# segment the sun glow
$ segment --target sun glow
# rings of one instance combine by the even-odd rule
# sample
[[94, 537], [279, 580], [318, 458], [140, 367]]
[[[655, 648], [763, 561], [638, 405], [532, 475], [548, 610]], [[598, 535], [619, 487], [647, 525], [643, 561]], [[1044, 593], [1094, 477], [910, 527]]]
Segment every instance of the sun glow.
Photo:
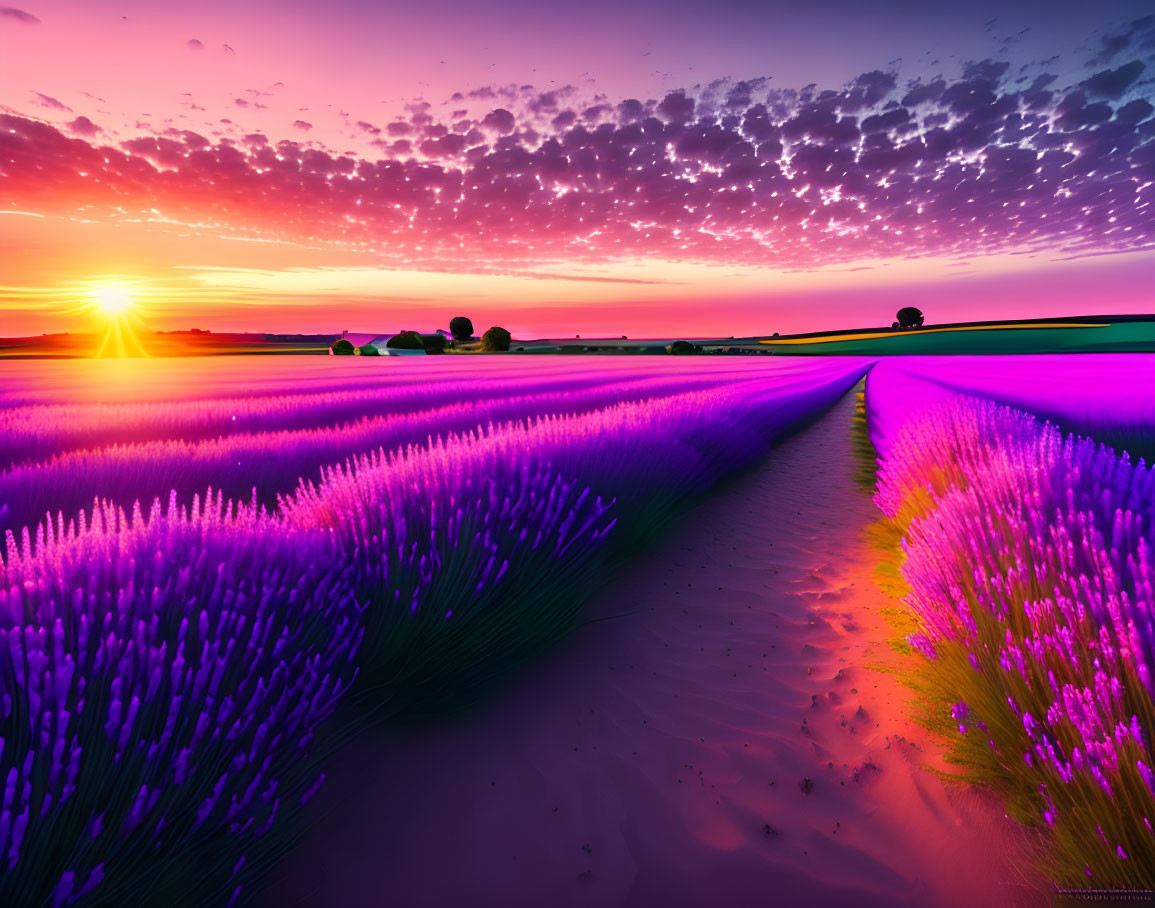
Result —
[[148, 356], [147, 352], [137, 334], [141, 313], [140, 302], [142, 295], [132, 283], [118, 280], [101, 279], [88, 285], [83, 292], [85, 301], [76, 309], [103, 320], [105, 325], [103, 339], [96, 356], [100, 358], [111, 357]]
[[91, 292], [92, 300], [100, 312], [110, 317], [122, 316], [132, 310], [134, 299], [131, 289], [124, 285], [116, 284], [111, 284], [93, 288]]

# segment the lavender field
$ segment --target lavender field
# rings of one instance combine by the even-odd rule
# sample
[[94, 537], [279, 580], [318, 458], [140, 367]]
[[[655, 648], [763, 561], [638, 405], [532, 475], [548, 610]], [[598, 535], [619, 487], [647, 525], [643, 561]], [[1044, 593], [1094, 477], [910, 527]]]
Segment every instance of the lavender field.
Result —
[[877, 365], [866, 386], [872, 437], [881, 454], [876, 502], [891, 523], [892, 557], [901, 567], [902, 588], [916, 625], [906, 640], [921, 657], [914, 669], [927, 722], [945, 737], [965, 775], [998, 791], [1013, 818], [1034, 832], [1031, 856], [1060, 890], [1143, 891], [1155, 887], [1155, 777], [1152, 736], [1155, 731], [1155, 622], [1150, 556], [1155, 537], [1155, 473], [1138, 451], [1149, 451], [1155, 428], [1152, 360], [1145, 356], [918, 358]]
[[497, 359], [484, 366], [453, 360], [396, 371], [325, 360], [238, 361], [225, 376], [211, 364], [179, 365], [157, 376], [144, 364], [5, 365], [0, 515], [7, 542], [0, 588], [0, 676], [3, 685], [0, 844], [8, 864], [0, 885], [4, 904], [127, 903], [151, 892], [208, 903], [237, 900], [285, 848], [278, 831], [317, 792], [326, 756], [360, 726], [468, 705], [496, 677], [558, 639], [572, 626], [587, 589], [695, 500], [844, 395], [867, 371], [860, 361], [805, 361], [706, 368], [612, 362], [582, 371]]

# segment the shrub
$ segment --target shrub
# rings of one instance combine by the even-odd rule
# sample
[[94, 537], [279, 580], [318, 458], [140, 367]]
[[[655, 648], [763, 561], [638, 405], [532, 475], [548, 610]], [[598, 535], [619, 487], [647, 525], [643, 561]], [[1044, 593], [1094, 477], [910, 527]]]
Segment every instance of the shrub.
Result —
[[438, 333], [421, 335], [424, 348], [427, 354], [435, 355], [444, 353], [446, 348], [446, 339], [444, 335]]
[[499, 327], [492, 327], [483, 334], [481, 342], [481, 349], [485, 352], [506, 352], [510, 349], [511, 337], [509, 332], [503, 328]]
[[365, 356], [379, 356], [381, 355], [377, 347], [371, 343], [366, 344], [356, 348], [355, 354]]
[[355, 348], [353, 344], [344, 337], [335, 341], [330, 347], [331, 355], [355, 355]]
[[465, 342], [472, 339], [474, 329], [471, 320], [466, 317], [459, 316], [452, 319], [449, 324], [449, 330], [454, 339], [459, 342]]
[[411, 331], [406, 331], [393, 336], [386, 343], [386, 347], [392, 349], [423, 350], [425, 349], [420, 333]]

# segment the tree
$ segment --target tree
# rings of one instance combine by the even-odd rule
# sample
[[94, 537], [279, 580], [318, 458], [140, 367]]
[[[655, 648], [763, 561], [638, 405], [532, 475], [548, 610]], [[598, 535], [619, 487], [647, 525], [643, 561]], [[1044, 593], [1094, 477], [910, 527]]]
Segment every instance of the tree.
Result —
[[380, 352], [375, 345], [368, 343], [359, 347], [355, 348], [355, 354], [363, 356], [380, 356]]
[[417, 332], [411, 331], [406, 331], [393, 336], [386, 343], [386, 347], [392, 349], [424, 350], [425, 348], [421, 337]]
[[924, 318], [922, 311], [914, 307], [906, 307], [899, 310], [897, 314], [897, 322], [899, 327], [904, 328], [910, 328], [923, 326]]
[[460, 316], [452, 318], [449, 324], [450, 332], [455, 340], [459, 342], [469, 341], [473, 335], [473, 324], [469, 318]]
[[354, 355], [355, 348], [353, 344], [346, 339], [342, 338], [337, 340], [331, 345], [330, 350], [331, 355]]
[[499, 327], [492, 327], [483, 334], [481, 341], [481, 349], [485, 352], [506, 352], [510, 350], [511, 335], [506, 329]]
[[669, 353], [674, 354], [687, 354], [695, 352], [695, 345], [690, 342], [683, 340], [679, 340], [674, 342], [667, 348]]

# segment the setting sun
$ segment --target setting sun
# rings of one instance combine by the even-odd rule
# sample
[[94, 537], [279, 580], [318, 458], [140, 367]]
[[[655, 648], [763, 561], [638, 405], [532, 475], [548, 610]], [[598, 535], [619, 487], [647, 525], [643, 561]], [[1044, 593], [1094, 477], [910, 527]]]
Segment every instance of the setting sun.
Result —
[[103, 314], [110, 316], [117, 316], [122, 315], [131, 310], [133, 303], [133, 296], [129, 288], [119, 285], [111, 285], [94, 288], [91, 293], [94, 303]]

